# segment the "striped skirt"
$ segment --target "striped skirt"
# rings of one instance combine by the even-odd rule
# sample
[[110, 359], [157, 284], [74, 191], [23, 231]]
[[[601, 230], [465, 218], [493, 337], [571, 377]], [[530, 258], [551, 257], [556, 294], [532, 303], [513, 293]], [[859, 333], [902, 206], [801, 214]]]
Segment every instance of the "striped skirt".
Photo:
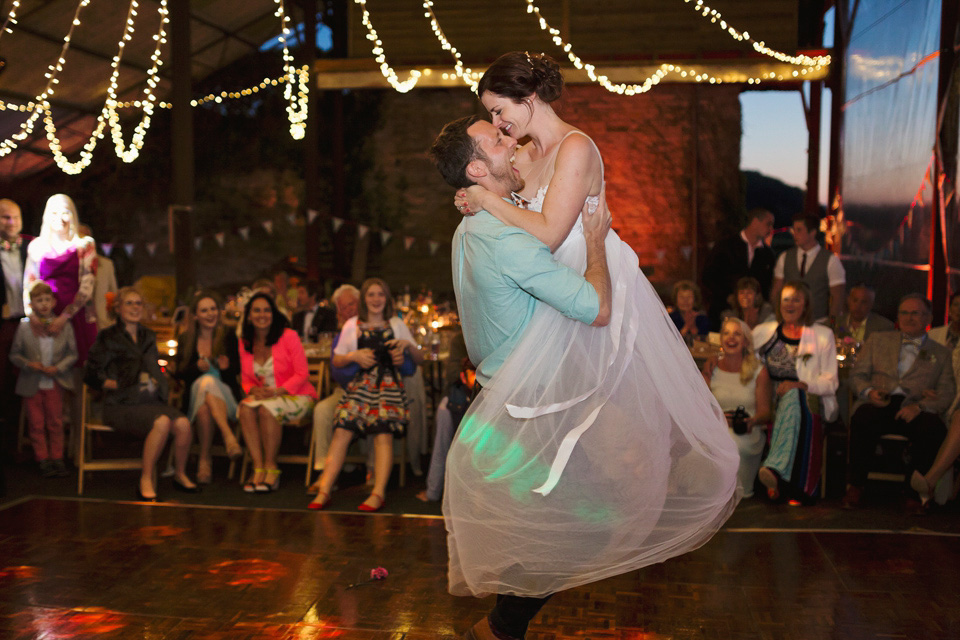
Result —
[[381, 369], [378, 365], [370, 369], [362, 371], [348, 384], [345, 395], [336, 410], [334, 427], [350, 430], [358, 436], [372, 434], [391, 433], [400, 435], [409, 421], [409, 411], [402, 381], [392, 368]]

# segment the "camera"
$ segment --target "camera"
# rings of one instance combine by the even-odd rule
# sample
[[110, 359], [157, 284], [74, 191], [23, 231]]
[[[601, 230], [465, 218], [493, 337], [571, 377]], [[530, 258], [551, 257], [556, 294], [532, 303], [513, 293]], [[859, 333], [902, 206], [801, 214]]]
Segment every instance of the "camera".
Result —
[[742, 435], [747, 433], [747, 420], [750, 416], [746, 411], [744, 406], [738, 406], [732, 417], [732, 428], [735, 434]]

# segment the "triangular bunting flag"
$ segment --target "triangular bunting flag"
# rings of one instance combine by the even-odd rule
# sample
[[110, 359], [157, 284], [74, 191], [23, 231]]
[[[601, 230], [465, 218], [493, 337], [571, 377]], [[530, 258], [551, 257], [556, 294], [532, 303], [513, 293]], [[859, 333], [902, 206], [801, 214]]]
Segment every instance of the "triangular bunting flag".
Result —
[[415, 240], [415, 238], [411, 236], [406, 236], [404, 239], [404, 246], [405, 250], [409, 251]]
[[657, 262], [658, 262], [662, 263], [664, 260], [666, 255], [666, 251], [661, 249], [656, 251]]
[[368, 226], [362, 224], [358, 224], [358, 236], [361, 240], [366, 236], [370, 229]]
[[692, 254], [692, 246], [684, 246], [679, 249], [685, 260], [689, 260]]
[[381, 244], [386, 245], [392, 237], [392, 233], [390, 231], [382, 230], [380, 232]]
[[148, 254], [152, 257], [154, 256], [158, 245], [159, 244], [155, 242], [151, 242], [146, 244], [146, 248], [148, 252]]
[[249, 237], [250, 229], [247, 225], [247, 227], [242, 227], [237, 230], [239, 234], [244, 240], [245, 241], [249, 241]]
[[429, 241], [429, 251], [431, 256], [435, 255], [439, 247], [439, 242], [430, 240], [432, 241]]
[[313, 224], [319, 214], [316, 210], [308, 209], [307, 214], [308, 224]]
[[339, 231], [344, 222], [344, 220], [340, 218], [336, 217], [332, 217], [332, 228], [335, 233]]
[[202, 237], [199, 236], [194, 238], [194, 246], [196, 251], [200, 251], [202, 244]]
[[101, 247], [105, 255], [109, 256], [111, 253], [113, 249], [113, 243], [101, 243]]
[[262, 222], [263, 229], [264, 228], [267, 232], [268, 234], [272, 234], [273, 230], [273, 222], [269, 220], [266, 220]]
[[294, 225], [296, 224], [296, 213], [292, 213], [287, 214], [286, 218], [289, 223], [289, 224]]
[[132, 257], [135, 247], [136, 246], [132, 243], [127, 243], [123, 245], [123, 247], [128, 256], [128, 257]]
[[215, 239], [218, 244], [221, 248], [223, 248], [225, 243], [225, 234], [224, 232], [220, 232], [215, 234]]

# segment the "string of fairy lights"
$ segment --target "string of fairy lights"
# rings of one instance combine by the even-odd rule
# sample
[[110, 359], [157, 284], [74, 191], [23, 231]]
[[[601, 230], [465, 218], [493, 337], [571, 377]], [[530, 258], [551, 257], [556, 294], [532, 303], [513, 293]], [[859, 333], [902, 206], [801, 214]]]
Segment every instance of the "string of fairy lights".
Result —
[[[155, 92], [158, 85], [162, 46], [166, 43], [166, 30], [169, 20], [167, 0], [159, 0], [160, 27], [153, 37], [156, 42], [142, 98], [120, 102], [117, 95], [120, 64], [126, 44], [132, 40], [139, 7], [139, 0], [131, 0], [117, 53], [112, 60], [106, 100], [89, 139], [83, 146], [78, 161], [72, 162], [64, 155], [54, 122], [50, 101], [66, 62], [66, 55], [76, 28], [81, 25], [80, 14], [91, 0], [80, 0], [56, 63], [48, 66], [44, 90], [25, 105], [0, 100], [0, 111], [14, 111], [30, 114], [15, 134], [0, 142], [0, 157], [8, 155], [30, 136], [38, 118], [43, 117], [47, 140], [57, 165], [66, 173], [77, 174], [91, 164], [94, 148], [109, 126], [117, 157], [128, 163], [139, 157], [155, 108], [171, 108], [170, 103], [158, 101]], [[291, 137], [298, 140], [304, 137], [308, 112], [310, 70], [305, 66], [295, 68], [288, 44], [291, 37], [290, 20], [282, 0], [274, 0], [281, 30], [278, 40], [282, 47], [283, 75], [277, 78], [266, 78], [258, 84], [241, 90], [214, 92], [190, 102], [193, 107], [247, 97], [269, 88], [283, 85]], [[576, 69], [584, 70], [591, 81], [614, 93], [630, 96], [647, 92], [671, 74], [713, 84], [731, 81], [694, 67], [664, 63], [640, 83], [615, 83], [575, 53], [572, 45], [545, 18], [535, 0], [525, 0], [527, 13], [536, 17], [539, 26], [564, 53]], [[793, 77], [797, 78], [822, 69], [830, 64], [830, 55], [793, 55], [770, 48], [728, 23], [718, 11], [706, 5], [704, 0], [684, 0], [702, 17], [715, 24], [735, 40], [749, 43], [758, 53], [799, 68], [791, 71]], [[421, 78], [433, 72], [429, 69], [412, 69], [404, 81], [388, 63], [383, 43], [373, 25], [366, 0], [354, 0], [361, 12], [361, 21], [367, 31], [366, 37], [371, 43], [371, 52], [383, 76], [391, 87], [402, 94], [415, 87]], [[423, 0], [424, 15], [442, 49], [450, 53], [454, 61], [453, 74], [443, 73], [444, 77], [458, 77], [475, 92], [481, 74], [465, 66], [460, 52], [445, 34], [433, 9], [434, 0]], [[137, 109], [143, 113], [134, 130], [129, 145], [124, 144], [119, 113], [120, 109]], [[21, 0], [13, 0], [0, 32], [0, 36], [13, 32]], [[782, 75], [772, 71], [749, 77], [742, 74], [733, 77], [733, 81], [757, 84], [763, 81], [784, 79]]]
[[[131, 0], [116, 54], [111, 61], [111, 74], [108, 84], [107, 97], [89, 138], [81, 149], [79, 160], [71, 162], [65, 155], [57, 131], [50, 102], [66, 62], [66, 57], [75, 29], [81, 25], [81, 13], [91, 0], [80, 0], [69, 29], [63, 40], [57, 62], [47, 68], [45, 89], [27, 104], [0, 101], [0, 110], [30, 114], [17, 132], [0, 143], [0, 158], [16, 150], [20, 143], [32, 134], [36, 122], [42, 115], [48, 144], [57, 166], [66, 173], [73, 175], [80, 173], [92, 162], [93, 152], [108, 125], [117, 156], [126, 163], [133, 162], [139, 155], [156, 106], [171, 108], [169, 103], [158, 102], [155, 91], [159, 83], [159, 69], [163, 62], [161, 57], [162, 47], [167, 43], [166, 30], [169, 21], [168, 0], [159, 0], [160, 27], [152, 39], [156, 42], [141, 99], [118, 102], [118, 84], [120, 65], [126, 45], [133, 40], [139, 8], [139, 0]], [[190, 101], [194, 107], [210, 102], [220, 103], [224, 98], [239, 98], [254, 94], [269, 86], [285, 85], [284, 97], [291, 135], [295, 140], [304, 138], [308, 109], [309, 71], [307, 67], [295, 67], [287, 42], [290, 36], [289, 18], [284, 9], [283, 0], [275, 0], [277, 7], [275, 14], [280, 19], [284, 75], [274, 79], [267, 78], [258, 85], [238, 91], [226, 91]], [[133, 133], [128, 146], [124, 142], [119, 109], [141, 109], [142, 116]], [[0, 35], [12, 32], [20, 2], [15, 0], [4, 22]]]

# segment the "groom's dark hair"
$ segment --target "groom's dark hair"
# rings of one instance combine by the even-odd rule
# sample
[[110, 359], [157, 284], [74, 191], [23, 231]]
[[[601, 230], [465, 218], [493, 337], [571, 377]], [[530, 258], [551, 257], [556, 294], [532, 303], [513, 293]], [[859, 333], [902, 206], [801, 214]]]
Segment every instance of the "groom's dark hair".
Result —
[[430, 153], [435, 164], [446, 182], [456, 188], [464, 188], [475, 184], [466, 176], [466, 169], [468, 164], [475, 159], [484, 157], [476, 141], [467, 133], [467, 129], [481, 118], [476, 115], [461, 118], [451, 122], [446, 125], [431, 146]]

